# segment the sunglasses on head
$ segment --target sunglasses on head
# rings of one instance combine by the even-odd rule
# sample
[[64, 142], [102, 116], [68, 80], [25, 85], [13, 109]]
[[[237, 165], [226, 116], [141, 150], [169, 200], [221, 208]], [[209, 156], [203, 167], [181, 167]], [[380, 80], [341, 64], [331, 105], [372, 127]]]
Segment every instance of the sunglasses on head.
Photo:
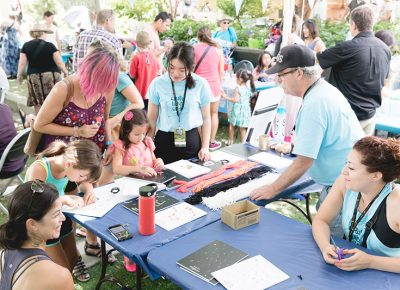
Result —
[[31, 184], [31, 192], [32, 190], [31, 199], [28, 208], [29, 209], [31, 207], [33, 200], [35, 194], [38, 193], [43, 193], [44, 191], [43, 182], [38, 179], [35, 179]]

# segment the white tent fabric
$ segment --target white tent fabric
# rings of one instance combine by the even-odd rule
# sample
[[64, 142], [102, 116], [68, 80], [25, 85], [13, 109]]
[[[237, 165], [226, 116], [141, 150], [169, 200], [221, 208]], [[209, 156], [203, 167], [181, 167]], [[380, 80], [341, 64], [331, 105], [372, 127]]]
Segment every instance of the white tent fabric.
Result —
[[235, 4], [236, 16], [238, 16], [239, 12], [244, 0], [235, 0]]
[[268, 0], [262, 0], [262, 11], [265, 12], [267, 10]]

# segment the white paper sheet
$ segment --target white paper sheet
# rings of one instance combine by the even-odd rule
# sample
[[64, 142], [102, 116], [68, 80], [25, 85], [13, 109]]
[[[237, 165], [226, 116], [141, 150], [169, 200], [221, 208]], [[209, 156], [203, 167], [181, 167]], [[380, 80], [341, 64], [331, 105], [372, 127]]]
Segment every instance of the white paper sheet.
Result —
[[199, 218], [207, 214], [206, 212], [185, 202], [176, 205], [159, 212], [155, 216], [155, 223], [159, 226], [163, 228], [168, 231], [172, 230], [180, 226], [190, 222]]
[[268, 288], [290, 278], [289, 276], [260, 255], [256, 256], [212, 273], [212, 274], [227, 290], [246, 290], [250, 289], [255, 290], [260, 290]]
[[[115, 206], [119, 203], [123, 202], [138, 196], [139, 194], [139, 187], [143, 186], [150, 183], [147, 181], [126, 177], [118, 179], [115, 182], [95, 188], [94, 189], [94, 193], [96, 196], [97, 200], [95, 203], [76, 209], [72, 209], [67, 207], [63, 207], [63, 212], [65, 212], [87, 216], [96, 217], [102, 217]], [[112, 193], [111, 190], [113, 188], [119, 188], [119, 193]], [[158, 190], [161, 190], [165, 188], [165, 185], [161, 184], [158, 184], [159, 187]]]
[[194, 178], [204, 174], [210, 173], [211, 169], [194, 163], [187, 160], [180, 160], [175, 162], [165, 165], [165, 167], [187, 178]]
[[260, 152], [258, 153], [253, 155], [248, 158], [249, 160], [257, 162], [277, 169], [282, 169], [288, 167], [292, 164], [293, 161], [289, 159], [281, 157], [271, 153], [264, 152]]
[[234, 163], [237, 161], [243, 160], [245, 159], [236, 155], [230, 154], [230, 153], [219, 150], [218, 150], [210, 153], [211, 157], [211, 160], [217, 162], [221, 160], [226, 160], [230, 161], [227, 163]]

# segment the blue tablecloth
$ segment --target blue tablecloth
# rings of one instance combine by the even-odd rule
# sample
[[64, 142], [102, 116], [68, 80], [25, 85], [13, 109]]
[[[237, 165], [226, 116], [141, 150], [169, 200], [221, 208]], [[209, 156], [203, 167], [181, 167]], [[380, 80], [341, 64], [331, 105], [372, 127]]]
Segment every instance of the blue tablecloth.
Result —
[[[290, 276], [288, 280], [274, 286], [270, 289], [316, 289], [320, 290], [329, 289], [375, 289], [400, 289], [400, 275], [381, 271], [369, 270], [347, 272], [325, 263], [319, 250], [312, 237], [310, 226], [290, 219], [261, 207], [261, 214], [260, 223], [236, 231], [219, 221], [209, 225], [182, 238], [172, 242], [160, 248], [152, 250], [147, 257], [147, 261], [152, 269], [177, 285], [186, 289], [215, 289], [225, 289], [219, 284], [215, 287], [179, 268], [176, 261], [188, 255], [214, 240], [220, 240], [245, 252], [250, 256], [261, 255]], [[336, 237], [335, 242], [339, 247], [354, 248], [355, 245]], [[302, 279], [298, 278], [300, 274]]]
[[[202, 205], [196, 206], [208, 213], [207, 215], [194, 221], [170, 231], [166, 231], [160, 227], [156, 226], [156, 234], [149, 236], [143, 236], [138, 233], [138, 216], [126, 209], [120, 203], [101, 218], [91, 218], [75, 215], [69, 215], [73, 220], [92, 231], [100, 238], [120, 252], [134, 261], [153, 279], [159, 278], [157, 274], [150, 270], [147, 264], [147, 255], [149, 251], [173, 241], [220, 219], [220, 212], [211, 211], [206, 207]], [[126, 224], [129, 232], [133, 233], [133, 238], [129, 240], [118, 242], [107, 230], [108, 227], [117, 224]], [[174, 191], [170, 191], [169, 194], [181, 200], [187, 197], [189, 194], [184, 194]]]

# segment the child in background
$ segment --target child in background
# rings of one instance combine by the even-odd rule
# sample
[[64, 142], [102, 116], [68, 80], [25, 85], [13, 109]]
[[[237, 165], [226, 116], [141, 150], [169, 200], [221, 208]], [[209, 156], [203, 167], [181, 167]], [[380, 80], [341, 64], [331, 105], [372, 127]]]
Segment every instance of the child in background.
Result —
[[166, 70], [167, 69], [168, 63], [168, 56], [170, 51], [174, 44], [174, 40], [171, 38], [166, 38], [164, 42], [164, 53], [162, 61], [164, 66]]
[[[222, 97], [233, 103], [232, 109], [229, 116], [228, 120], [230, 124], [229, 131], [229, 145], [233, 144], [234, 140], [234, 127], [237, 126], [240, 128], [240, 133], [242, 142], [246, 141], [245, 140], [246, 130], [249, 125], [251, 116], [250, 99], [252, 95], [255, 91], [255, 87], [252, 73], [250, 71], [242, 70], [242, 69], [237, 71], [236, 76], [236, 80], [237, 86], [234, 91], [234, 97], [232, 98], [227, 95], [223, 90], [221, 93]], [[250, 81], [250, 88], [248, 87], [247, 82]]]
[[151, 53], [150, 49], [150, 45], [152, 41], [149, 34], [145, 31], [141, 31], [136, 35], [137, 50], [138, 52], [132, 57], [130, 65], [130, 76], [135, 79], [135, 85], [138, 90], [144, 101], [145, 110], [147, 111], [148, 104], [148, 100], [146, 98], [148, 88], [152, 80], [156, 77], [158, 72], [160, 69], [160, 65], [157, 58]]
[[272, 60], [272, 55], [267, 51], [263, 51], [259, 56], [258, 60], [258, 64], [254, 70], [253, 69], [253, 74], [254, 80], [257, 80], [263, 82], [268, 82], [273, 81], [273, 77], [268, 75], [265, 71], [270, 68]]
[[[140, 109], [132, 109], [125, 114], [120, 128], [119, 139], [114, 142], [111, 148], [113, 155], [112, 165], [114, 174], [126, 176], [132, 174], [137, 174], [147, 176], [156, 176], [158, 171], [164, 169], [164, 164], [162, 158], [156, 158], [154, 154], [155, 146], [152, 139], [146, 136], [149, 127], [146, 112]], [[126, 257], [124, 257], [124, 264], [127, 271], [134, 272], [136, 269], [136, 265]]]

